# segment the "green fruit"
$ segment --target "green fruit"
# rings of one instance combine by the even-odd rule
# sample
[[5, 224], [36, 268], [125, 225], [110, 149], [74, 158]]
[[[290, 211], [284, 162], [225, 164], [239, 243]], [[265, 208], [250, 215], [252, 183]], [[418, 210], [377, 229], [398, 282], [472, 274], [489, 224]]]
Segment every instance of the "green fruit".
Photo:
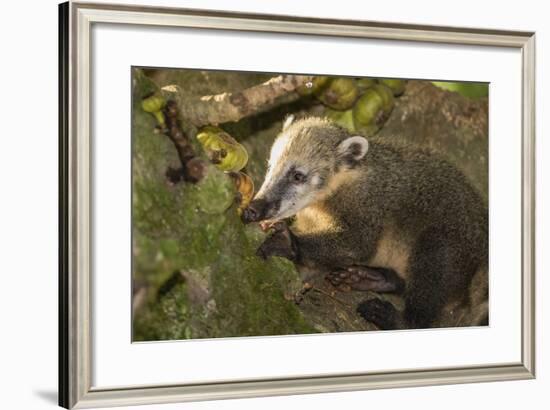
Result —
[[150, 113], [154, 115], [159, 125], [164, 126], [165, 122], [164, 115], [162, 111], [166, 104], [166, 100], [160, 94], [154, 94], [142, 100], [142, 109], [146, 112]]
[[338, 111], [330, 109], [326, 109], [325, 112], [326, 117], [333, 121], [335, 123], [341, 126], [346, 129], [350, 132], [355, 132], [355, 127], [353, 117], [353, 110], [351, 109], [344, 111]]
[[367, 89], [371, 87], [375, 84], [376, 84], [376, 80], [372, 78], [361, 78], [357, 80], [356, 79], [356, 84], [360, 92], [364, 92]]
[[352, 107], [358, 96], [359, 92], [354, 80], [350, 78], [333, 78], [318, 96], [319, 100], [325, 105], [331, 108], [342, 111]]
[[303, 96], [310, 95], [321, 92], [321, 89], [328, 83], [329, 77], [325, 76], [315, 76], [312, 81], [307, 82], [296, 89], [299, 94]]
[[373, 91], [374, 90], [379, 94], [382, 99], [383, 103], [383, 107], [384, 113], [387, 118], [393, 109], [395, 103], [393, 94], [390, 88], [382, 84], [377, 84], [372, 87]]
[[366, 90], [364, 94], [357, 101], [353, 109], [353, 118], [356, 129], [368, 135], [371, 135], [377, 132], [384, 121], [383, 120], [385, 116], [384, 103], [383, 97], [375, 89], [371, 88]]
[[385, 85], [391, 89], [394, 96], [398, 96], [402, 94], [404, 92], [405, 88], [406, 81], [405, 80], [397, 79], [380, 79], [379, 81], [380, 83]]
[[197, 138], [209, 158], [216, 166], [219, 169], [226, 172], [236, 172], [245, 167], [248, 161], [248, 154], [245, 148], [234, 139], [227, 133], [220, 128], [213, 126], [206, 126], [201, 129], [197, 135]]

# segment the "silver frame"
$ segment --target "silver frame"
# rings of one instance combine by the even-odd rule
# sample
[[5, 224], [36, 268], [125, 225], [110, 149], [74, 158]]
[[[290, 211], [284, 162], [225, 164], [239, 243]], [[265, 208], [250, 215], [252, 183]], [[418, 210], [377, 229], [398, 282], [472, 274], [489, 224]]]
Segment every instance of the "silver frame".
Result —
[[[59, 404], [67, 408], [81, 408], [222, 399], [429, 385], [526, 379], [535, 378], [535, 82], [535, 34], [531, 32], [501, 31], [360, 21], [335, 20], [169, 8], [113, 5], [70, 2], [60, 5], [60, 273], [60, 334], [60, 355]], [[394, 371], [390, 372], [223, 382], [184, 385], [127, 387], [112, 389], [99, 389], [91, 387], [91, 351], [90, 262], [90, 174], [90, 33], [92, 24], [103, 23], [185, 27], [277, 33], [298, 33], [315, 35], [456, 44], [509, 47], [521, 50], [522, 56], [522, 339], [521, 362], [486, 366]]]

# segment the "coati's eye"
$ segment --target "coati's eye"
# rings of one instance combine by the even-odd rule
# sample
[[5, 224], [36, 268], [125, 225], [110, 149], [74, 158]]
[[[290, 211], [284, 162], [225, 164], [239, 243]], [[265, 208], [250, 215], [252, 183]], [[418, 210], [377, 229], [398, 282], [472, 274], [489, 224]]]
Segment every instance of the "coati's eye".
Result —
[[305, 182], [306, 178], [306, 175], [299, 171], [293, 171], [293, 172], [291, 175], [292, 181], [296, 183], [301, 183]]

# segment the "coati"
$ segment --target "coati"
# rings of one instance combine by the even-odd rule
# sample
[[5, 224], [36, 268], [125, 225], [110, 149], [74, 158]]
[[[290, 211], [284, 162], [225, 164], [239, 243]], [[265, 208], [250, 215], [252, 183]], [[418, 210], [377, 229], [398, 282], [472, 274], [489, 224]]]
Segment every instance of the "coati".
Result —
[[272, 223], [294, 216], [290, 229], [279, 229], [258, 250], [266, 256], [283, 256], [294, 261], [302, 275], [322, 274], [336, 286], [346, 282], [353, 290], [402, 293], [405, 304], [404, 312], [398, 312], [390, 303], [378, 298], [368, 300], [358, 306], [356, 311], [365, 319], [384, 329], [431, 327], [446, 306], [470, 303], [468, 289], [475, 273], [488, 267], [488, 212], [483, 200], [461, 171], [436, 154], [428, 150], [350, 134], [344, 129], [326, 119], [312, 117], [294, 121], [289, 116], [272, 147], [265, 179], [259, 191], [241, 216], [245, 223], [268, 221]]

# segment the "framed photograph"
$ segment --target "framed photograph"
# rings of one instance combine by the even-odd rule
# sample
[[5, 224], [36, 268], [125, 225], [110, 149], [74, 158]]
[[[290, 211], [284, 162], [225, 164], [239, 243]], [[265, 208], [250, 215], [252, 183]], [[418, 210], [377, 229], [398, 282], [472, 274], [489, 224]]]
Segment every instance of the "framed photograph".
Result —
[[534, 33], [235, 13], [229, 12], [68, 2], [59, 7], [60, 85], [60, 373], [60, 405], [67, 408], [130, 405], [534, 378], [534, 197]]

